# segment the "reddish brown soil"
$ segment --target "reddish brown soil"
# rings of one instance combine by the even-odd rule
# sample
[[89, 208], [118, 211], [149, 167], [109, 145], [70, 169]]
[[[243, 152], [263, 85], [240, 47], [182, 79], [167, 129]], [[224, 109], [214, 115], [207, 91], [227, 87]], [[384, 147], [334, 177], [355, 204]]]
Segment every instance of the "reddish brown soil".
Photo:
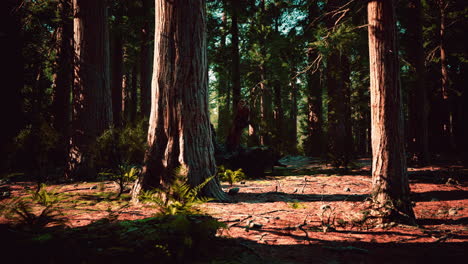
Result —
[[[203, 210], [226, 224], [227, 228], [220, 231], [218, 235], [238, 239], [245, 250], [261, 259], [273, 259], [281, 263], [437, 263], [449, 260], [450, 263], [465, 263], [468, 241], [468, 209], [468, 188], [466, 181], [468, 170], [458, 166], [430, 166], [416, 169], [409, 168], [410, 184], [418, 226], [409, 226], [392, 224], [384, 225], [376, 225], [368, 215], [370, 202], [368, 197], [371, 185], [369, 160], [359, 160], [356, 164], [356, 169], [337, 175], [336, 171], [311, 159], [297, 157], [283, 162], [287, 164], [287, 168], [275, 168], [271, 175], [262, 180], [250, 180], [230, 186], [223, 183], [226, 192], [229, 188], [240, 187], [240, 192], [232, 197], [235, 203], [208, 203], [201, 206]], [[53, 185], [47, 187], [63, 195], [64, 199], [60, 204], [60, 208], [67, 218], [69, 226], [74, 227], [86, 225], [96, 220], [113, 214], [120, 220], [130, 220], [148, 217], [157, 211], [148, 204], [129, 205], [127, 195], [120, 199], [114, 199], [116, 186], [112, 182], [96, 183], [88, 183]], [[6, 205], [16, 198], [28, 195], [28, 189], [32, 189], [34, 185], [26, 181], [7, 185], [11, 190], [11, 198], [0, 200], [1, 204]], [[250, 263], [247, 257], [239, 256], [241, 263]], [[0, 223], [6, 223], [12, 220], [1, 216]]]

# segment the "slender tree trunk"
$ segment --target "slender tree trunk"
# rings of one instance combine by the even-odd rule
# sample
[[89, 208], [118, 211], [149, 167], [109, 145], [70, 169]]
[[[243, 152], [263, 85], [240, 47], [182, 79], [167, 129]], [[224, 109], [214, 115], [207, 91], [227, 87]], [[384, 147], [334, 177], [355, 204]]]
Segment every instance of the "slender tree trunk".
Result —
[[411, 37], [410, 42], [410, 50], [412, 51], [409, 55], [409, 59], [414, 68], [415, 79], [411, 95], [409, 109], [410, 115], [409, 130], [410, 136], [409, 145], [409, 149], [414, 158], [412, 159], [419, 165], [426, 165], [429, 161], [428, 120], [428, 97], [425, 82], [425, 75], [424, 54], [422, 30], [422, 8], [420, 0], [410, 0], [409, 5], [412, 19], [408, 26], [408, 30]]
[[351, 114], [351, 93], [350, 70], [350, 66], [349, 59], [347, 55], [341, 54], [341, 73], [343, 80], [343, 106], [344, 110], [343, 114], [344, 118], [345, 136], [344, 134], [345, 141], [344, 148], [345, 148], [344, 152], [345, 158], [345, 165], [352, 158], [355, 151], [354, 148], [354, 141], [352, 133], [352, 124], [353, 122]]
[[308, 124], [307, 133], [306, 154], [310, 156], [319, 156], [323, 155], [323, 151], [324, 147], [323, 145], [322, 118], [322, 88], [320, 85], [320, 78], [318, 73], [313, 73], [309, 72], [307, 75], [307, 116]]
[[233, 102], [232, 106], [233, 108], [232, 112], [235, 113], [238, 103], [240, 99], [241, 90], [240, 83], [240, 67], [239, 44], [239, 36], [238, 23], [239, 5], [239, 1], [235, 0], [231, 0], [232, 10], [232, 20], [231, 29], [232, 39], [231, 37], [232, 45], [232, 88]]
[[328, 153], [330, 159], [334, 167], [346, 166], [348, 162], [346, 149], [345, 101], [344, 82], [341, 69], [341, 62], [340, 57], [337, 51], [335, 51], [327, 58], [327, 71], [326, 75], [327, 83], [327, 89], [329, 102], [328, 107]]
[[[263, 59], [259, 66], [260, 82], [260, 124], [258, 125], [259, 131], [259, 140], [261, 145], [271, 145], [272, 141], [271, 136], [271, 128], [273, 124], [274, 117], [273, 114], [272, 101], [273, 95], [272, 90], [270, 87], [270, 83], [267, 82], [267, 70], [265, 61], [266, 55], [266, 33], [262, 31], [259, 42], [260, 46], [260, 52]], [[266, 13], [265, 6], [265, 0], [260, 0], [260, 16], [259, 23], [264, 27]]]
[[393, 1], [374, 1], [368, 2], [369, 40], [370, 74], [370, 79], [372, 138], [372, 196], [375, 204], [380, 210], [382, 221], [400, 221], [414, 223], [414, 214], [410, 198], [410, 192], [407, 172], [403, 131], [403, 120], [401, 94], [399, 80], [398, 53], [396, 42], [394, 7]]
[[289, 147], [289, 150], [294, 154], [298, 153], [297, 152], [297, 126], [298, 104], [298, 89], [295, 78], [291, 82], [291, 98], [290, 121], [290, 142], [292, 146]]
[[142, 0], [142, 13], [145, 20], [141, 33], [140, 61], [140, 107], [143, 117], [149, 117], [151, 104], [151, 100], [150, 96], [151, 92], [151, 77], [152, 65], [151, 60], [152, 54], [151, 50], [150, 33], [151, 28], [149, 22], [148, 22], [151, 18], [151, 0]]
[[[307, 126], [307, 136], [304, 145], [305, 153], [309, 156], [319, 156], [323, 155], [324, 145], [323, 146], [322, 115], [322, 88], [320, 82], [319, 72], [315, 71], [312, 67], [307, 73]], [[304, 31], [310, 43], [314, 42], [312, 31], [312, 23], [317, 15], [317, 7], [315, 3], [310, 3], [308, 11], [308, 20], [309, 24], [305, 26]], [[312, 65], [318, 54], [310, 48], [307, 53], [309, 66]]]
[[440, 126], [442, 137], [440, 142], [442, 143], [442, 151], [447, 152], [453, 151], [455, 148], [455, 143], [453, 133], [452, 115], [450, 105], [449, 80], [445, 38], [446, 32], [446, 25], [447, 11], [449, 3], [447, 0], [438, 0], [440, 12], [440, 51], [441, 73], [441, 95], [440, 99], [441, 103], [440, 115], [441, 115]]
[[131, 72], [131, 80], [129, 88], [129, 92], [128, 111], [128, 119], [129, 123], [133, 123], [136, 121], [137, 111], [137, 105], [138, 101], [137, 99], [138, 79], [138, 66], [136, 62], [133, 65]]
[[284, 138], [285, 136], [283, 132], [283, 120], [285, 119], [284, 112], [282, 104], [282, 93], [281, 84], [279, 80], [275, 80], [273, 87], [274, 95], [274, 110], [273, 114], [274, 122], [275, 145], [276, 145], [281, 149], [285, 149], [280, 145], [285, 142]]
[[[230, 90], [228, 78], [229, 77], [228, 70], [224, 62], [220, 62], [218, 76], [218, 124], [216, 134], [219, 140], [225, 141], [229, 132], [229, 125], [231, 121], [231, 116], [230, 112], [231, 108], [231, 103]], [[228, 34], [227, 29], [227, 17], [225, 11], [222, 16], [222, 30], [220, 42], [220, 49], [223, 54], [226, 50], [226, 35]], [[223, 8], [226, 9], [226, 4], [223, 0]]]
[[[152, 103], [148, 136], [148, 150], [145, 156], [144, 166], [141, 177], [136, 181], [132, 193], [134, 202], [140, 190], [155, 187], [166, 187], [173, 179], [174, 170], [178, 167], [184, 167], [190, 185], [195, 186], [201, 183], [206, 179], [216, 174], [216, 167], [210, 125], [208, 115], [208, 70], [206, 48], [206, 23], [205, 0], [176, 0], [172, 1], [156, 0], [155, 17], [155, 54], [152, 88]], [[203, 195], [225, 201], [227, 197], [222, 190], [217, 179], [214, 179], [204, 188]]]
[[[346, 115], [346, 83], [347, 73], [343, 69], [344, 62], [339, 50], [335, 49], [330, 51], [327, 60], [326, 78], [328, 98], [329, 99], [328, 108], [328, 156], [334, 167], [347, 166], [349, 159], [349, 155], [346, 142], [347, 138]], [[336, 18], [331, 16], [326, 20], [327, 28], [330, 30], [334, 30]], [[329, 2], [327, 6], [328, 10], [332, 11], [340, 6], [341, 1], [336, 2]]]
[[107, 25], [107, 9], [104, 0], [73, 0], [74, 10], [74, 72], [72, 133], [66, 174], [67, 178], [84, 177], [92, 177], [96, 174], [91, 147], [95, 140], [103, 131], [111, 126], [113, 120], [112, 115], [111, 93], [109, 79], [109, 41]]
[[[121, 127], [123, 124], [122, 91], [123, 73], [123, 41], [121, 33], [117, 30], [113, 30], [112, 61], [112, 81], [111, 86], [112, 98], [113, 120], [115, 128]], [[116, 24], [118, 24], [120, 19], [118, 18], [121, 14], [116, 14]]]

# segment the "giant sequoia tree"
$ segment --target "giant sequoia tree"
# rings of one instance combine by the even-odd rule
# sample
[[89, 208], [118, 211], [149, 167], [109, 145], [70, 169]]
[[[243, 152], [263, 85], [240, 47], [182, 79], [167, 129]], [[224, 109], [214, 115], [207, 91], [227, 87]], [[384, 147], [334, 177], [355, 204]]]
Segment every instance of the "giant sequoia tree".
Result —
[[395, 22], [393, 1], [370, 1], [368, 4], [370, 75], [371, 113], [372, 132], [371, 136], [372, 144], [372, 193], [374, 201], [383, 211], [383, 221], [397, 221], [414, 222], [414, 214], [409, 196], [410, 192], [407, 174], [406, 161], [403, 132], [403, 122], [401, 94], [399, 80], [398, 52], [395, 39]]
[[[136, 200], [139, 190], [157, 187], [163, 188], [171, 183], [176, 168], [182, 166], [186, 169], [189, 185], [195, 186], [201, 183], [206, 179], [216, 174], [216, 166], [214, 156], [214, 150], [208, 114], [208, 67], [207, 63], [205, 0], [175, 0], [170, 2], [165, 0], [156, 0], [155, 11], [155, 38], [154, 61], [152, 88], [152, 101], [148, 134], [148, 148], [145, 158], [142, 175], [135, 184], [133, 190], [133, 200]], [[212, 180], [204, 189], [204, 195], [213, 197], [219, 200], [227, 200], [217, 180]]]
[[73, 100], [72, 135], [67, 168], [67, 177], [89, 177], [96, 173], [94, 166], [91, 148], [95, 140], [104, 130], [109, 128], [112, 123], [112, 112], [109, 70], [109, 49], [106, 0], [73, 0], [74, 10], [74, 71]]

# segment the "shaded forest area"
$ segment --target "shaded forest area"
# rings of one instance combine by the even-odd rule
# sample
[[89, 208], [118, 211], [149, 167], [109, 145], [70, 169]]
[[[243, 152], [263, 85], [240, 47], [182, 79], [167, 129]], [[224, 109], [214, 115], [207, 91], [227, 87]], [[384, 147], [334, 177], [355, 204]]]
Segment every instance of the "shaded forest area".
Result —
[[122, 263], [405, 263], [460, 262], [466, 257], [468, 206], [468, 133], [467, 46], [466, 38], [468, 7], [462, 0], [363, 1], [359, 0], [172, 0], [107, 1], [103, 0], [3, 0], [0, 5], [0, 48], [2, 73], [0, 168], [0, 236], [7, 242], [5, 257], [15, 262]]

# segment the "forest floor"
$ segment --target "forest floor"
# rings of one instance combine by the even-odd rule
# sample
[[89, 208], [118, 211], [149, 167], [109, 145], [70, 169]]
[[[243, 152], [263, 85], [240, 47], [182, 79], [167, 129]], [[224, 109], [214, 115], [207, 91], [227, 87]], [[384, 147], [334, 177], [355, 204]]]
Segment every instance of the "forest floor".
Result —
[[[417, 226], [398, 225], [393, 223], [382, 225], [375, 224], [371, 216], [369, 195], [371, 186], [370, 159], [355, 160], [354, 169], [340, 172], [314, 159], [303, 157], [287, 157], [281, 161], [287, 167], [277, 167], [264, 178], [244, 181], [230, 186], [225, 182], [222, 186], [226, 191], [237, 186], [241, 191], [231, 197], [234, 203], [220, 203], [212, 202], [201, 205], [201, 209], [218, 220], [225, 223], [227, 227], [219, 230], [217, 235], [230, 241], [226, 246], [235, 246], [240, 249], [230, 258], [230, 262], [210, 262], [215, 263], [424, 263], [466, 263], [468, 256], [468, 187], [467, 183], [468, 169], [457, 165], [436, 165], [418, 168], [409, 168], [409, 176], [415, 215], [417, 219]], [[85, 226], [112, 215], [114, 220], [135, 220], [151, 217], [158, 210], [147, 204], [130, 205], [126, 193], [120, 198], [115, 198], [116, 186], [112, 181], [48, 185], [48, 189], [64, 196], [58, 206], [68, 227], [75, 228]], [[33, 182], [11, 182], [2, 184], [0, 188], [8, 188], [10, 195], [0, 201], [5, 206], [19, 197], [30, 195], [35, 186]], [[0, 219], [0, 224], [10, 224], [13, 220], [2, 215]]]

